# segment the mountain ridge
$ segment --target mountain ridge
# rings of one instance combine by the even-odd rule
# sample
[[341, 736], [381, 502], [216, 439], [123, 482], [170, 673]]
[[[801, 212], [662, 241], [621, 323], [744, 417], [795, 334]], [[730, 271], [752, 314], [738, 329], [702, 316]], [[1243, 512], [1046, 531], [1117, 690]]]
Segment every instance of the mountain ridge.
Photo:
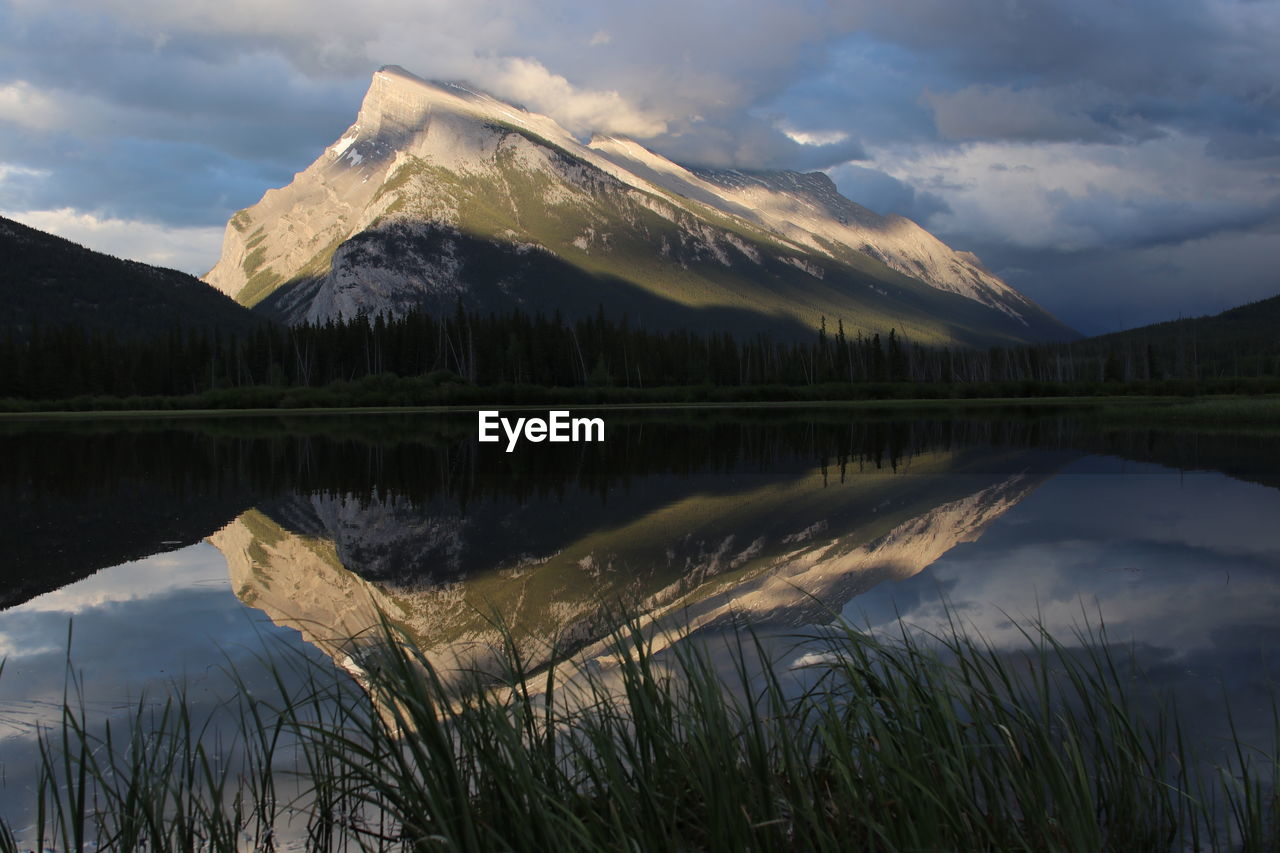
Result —
[[1122, 340], [1134, 336], [1149, 338], [1177, 336], [1188, 336], [1200, 330], [1223, 335], [1256, 335], [1280, 327], [1280, 294], [1231, 307], [1217, 313], [1188, 317], [1180, 317], [1092, 336], [1087, 340], [1100, 341]]
[[1153, 376], [1187, 376], [1201, 378], [1272, 376], [1280, 373], [1280, 299], [1280, 294], [1223, 310], [1218, 314], [1168, 320], [1091, 337], [1079, 342], [1081, 351], [1095, 351], [1101, 358], [1117, 360], [1112, 372], [1128, 378], [1149, 378]]
[[354, 124], [287, 186], [267, 191], [260, 202], [237, 213], [228, 224], [221, 258], [204, 280], [271, 317], [294, 323], [412, 309], [449, 310], [460, 299], [481, 310], [521, 309], [586, 314], [601, 306], [645, 325], [807, 335], [825, 318], [869, 334], [895, 329], [922, 343], [977, 344], [1074, 337], [1074, 333], [962, 253], [955, 252], [907, 218], [878, 215], [841, 196], [828, 176], [814, 173], [687, 169], [627, 139], [598, 135], [585, 145], [554, 121], [457, 84], [430, 84], [393, 65], [376, 72]]
[[0, 298], [6, 306], [5, 329], [22, 339], [36, 326], [46, 329], [72, 325], [91, 331], [108, 332], [124, 338], [164, 334], [176, 328], [207, 328], [236, 333], [245, 332], [262, 321], [223, 294], [211, 292], [205, 283], [187, 273], [100, 253], [75, 242], [0, 216]]

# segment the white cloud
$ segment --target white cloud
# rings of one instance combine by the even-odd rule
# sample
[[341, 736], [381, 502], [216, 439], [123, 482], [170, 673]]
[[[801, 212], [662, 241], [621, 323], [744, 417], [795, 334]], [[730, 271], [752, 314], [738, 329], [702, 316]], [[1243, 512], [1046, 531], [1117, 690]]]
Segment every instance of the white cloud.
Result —
[[[0, 210], [0, 215], [38, 229], [52, 233], [92, 249], [128, 259], [181, 270], [196, 275], [204, 275], [217, 259], [225, 229], [221, 227], [191, 227], [169, 226], [148, 222], [99, 217], [92, 213], [63, 208], [54, 210], [10, 211]], [[0, 166], [0, 178], [4, 170]]]
[[0, 123], [8, 122], [28, 131], [40, 133], [54, 133], [70, 131], [83, 137], [174, 137], [189, 132], [189, 117], [175, 116], [162, 108], [150, 108], [145, 105], [114, 103], [109, 100], [57, 88], [40, 88], [26, 81], [19, 80], [0, 87]]
[[35, 613], [57, 613], [72, 616], [115, 604], [159, 598], [195, 588], [230, 591], [225, 563], [214, 549], [205, 542], [174, 551], [156, 554], [142, 559], [118, 565], [76, 582], [38, 596], [7, 611], [10, 616]]
[[1206, 140], [1173, 132], [1129, 146], [1070, 143], [979, 142], [962, 145], [922, 145], [872, 149], [873, 166], [910, 186], [941, 198], [949, 209], [933, 214], [925, 224], [930, 230], [1027, 248], [1075, 251], [1126, 244], [1177, 243], [1200, 235], [1197, 224], [1210, 229], [1216, 222], [1227, 226], [1265, 215], [1280, 203], [1280, 189], [1258, 181], [1257, 163], [1216, 159], [1208, 153]]
[[521, 102], [535, 111], [552, 115], [573, 132], [599, 131], [643, 138], [651, 137], [664, 132], [667, 127], [666, 121], [657, 114], [638, 109], [629, 103], [616, 91], [602, 91], [577, 88], [564, 77], [553, 73], [536, 60], [524, 58], [507, 58], [493, 76], [493, 85], [497, 92]]
[[[665, 0], [642, 5], [585, 4], [577, 0], [482, 0], [466, 4], [451, 0], [286, 0], [264, 4], [243, 0], [66, 0], [98, 25], [75, 38], [92, 42], [112, 35], [136, 51], [152, 51], [158, 68], [181, 58], [173, 46], [192, 38], [209, 49], [198, 56], [208, 76], [222, 73], [238, 56], [270, 54], [285, 57], [293, 67], [316, 79], [361, 79], [383, 64], [396, 64], [430, 79], [462, 80], [550, 115], [568, 127], [650, 138], [674, 126], [677, 119], [733, 115], [782, 91], [809, 63], [821, 60], [827, 43], [848, 25], [833, 10], [803, 0], [742, 4], [721, 0], [697, 4]], [[38, 22], [50, 16], [45, 6], [32, 0], [14, 0], [14, 20]], [[73, 22], [58, 25], [69, 30], [79, 26]]]
[[[1000, 649], [1026, 645], [1020, 628], [1039, 620], [1055, 638], [1068, 639], [1088, 614], [1096, 628], [1100, 611], [1114, 640], [1126, 642], [1131, 638], [1187, 654], [1216, 646], [1229, 626], [1272, 625], [1280, 597], [1269, 569], [1280, 555], [1264, 520], [1280, 512], [1280, 491], [1213, 473], [1153, 468], [1138, 474], [1083, 473], [1088, 459], [1070, 472], [1058, 475], [993, 524], [980, 539], [949, 552], [923, 575], [908, 582], [917, 589], [946, 590], [947, 601], [926, 592], [916, 603], [901, 597], [903, 619], [909, 624], [945, 635], [950, 618], [958, 618]], [[870, 615], [875, 626], [893, 633], [897, 618], [885, 608]], [[887, 586], [868, 597], [879, 605], [894, 598], [895, 588]], [[853, 599], [846, 611], [858, 623], [864, 602]], [[1082, 537], [1062, 532], [1066, 529], [1087, 531]]]
[[[606, 46], [614, 39], [609, 29], [590, 27], [578, 11], [546, 9], [523, 0], [502, 0], [465, 6], [446, 0], [371, 0], [357, 4], [348, 0], [284, 1], [268, 4], [239, 0], [195, 1], [178, 4], [148, 0], [80, 0], [78, 5], [87, 6], [146, 36], [161, 51], [178, 33], [250, 41], [289, 57], [293, 64], [317, 76], [361, 76], [384, 64], [400, 64], [416, 74], [441, 79], [465, 79], [500, 96], [520, 101], [576, 130], [599, 130], [636, 136], [651, 136], [666, 130], [666, 117], [636, 106], [631, 98], [612, 87], [589, 86], [548, 69], [543, 61], [554, 56], [562, 65], [575, 48]], [[36, 93], [25, 91], [9, 94], [14, 113], [30, 112], [35, 117], [66, 114], [52, 102], [29, 105]], [[43, 10], [20, 0], [19, 12], [36, 18]], [[0, 118], [6, 100], [0, 94]]]
[[63, 650], [63, 648], [49, 644], [41, 645], [34, 645], [26, 638], [13, 635], [0, 629], [0, 660], [9, 661], [15, 661], [24, 657], [38, 657], [53, 654]]
[[840, 130], [803, 130], [792, 127], [784, 123], [778, 127], [786, 137], [799, 144], [809, 146], [817, 146], [832, 145], [847, 141], [850, 137], [848, 133]]
[[9, 122], [31, 130], [45, 131], [62, 128], [68, 122], [68, 111], [56, 100], [25, 81], [19, 80], [0, 87], [0, 122]]
[[6, 163], [0, 163], [0, 184], [3, 184], [6, 179], [11, 176], [30, 177], [48, 177], [49, 171], [37, 169]]

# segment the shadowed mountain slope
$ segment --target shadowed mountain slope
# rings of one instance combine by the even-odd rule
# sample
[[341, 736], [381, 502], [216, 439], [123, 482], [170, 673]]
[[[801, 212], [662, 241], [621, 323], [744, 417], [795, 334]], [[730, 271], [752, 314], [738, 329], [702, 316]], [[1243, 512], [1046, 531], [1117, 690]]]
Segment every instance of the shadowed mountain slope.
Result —
[[56, 236], [0, 217], [0, 298], [5, 306], [3, 328], [22, 338], [35, 326], [47, 328], [72, 324], [94, 331], [110, 332], [120, 338], [163, 334], [177, 328], [213, 328], [229, 332], [244, 332], [262, 320], [189, 274], [102, 254]]

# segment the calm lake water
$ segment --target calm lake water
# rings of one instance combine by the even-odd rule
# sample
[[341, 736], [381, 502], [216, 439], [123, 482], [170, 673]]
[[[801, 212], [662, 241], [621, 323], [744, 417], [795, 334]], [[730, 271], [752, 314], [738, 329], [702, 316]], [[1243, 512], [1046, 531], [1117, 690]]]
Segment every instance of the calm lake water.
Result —
[[20, 828], [34, 781], [36, 728], [55, 722], [70, 688], [100, 720], [128, 716], [138, 701], [182, 686], [192, 704], [211, 707], [238, 688], [227, 670], [264, 689], [263, 648], [290, 649], [317, 661], [344, 660], [344, 640], [368, 627], [379, 608], [416, 637], [443, 669], [486, 664], [497, 613], [536, 651], [555, 635], [592, 654], [609, 630], [609, 614], [624, 605], [709, 643], [735, 621], [750, 623], [784, 664], [807, 654], [794, 636], [842, 617], [870, 631], [939, 630], [955, 618], [1009, 650], [1027, 645], [1018, 625], [1037, 618], [1061, 636], [1104, 622], [1111, 641], [1127, 644], [1145, 672], [1144, 690], [1175, 689], [1199, 735], [1209, 742], [1226, 730], [1220, 699], [1230, 697], [1244, 736], [1266, 737], [1280, 641], [1280, 442], [1268, 435], [1101, 428], [1070, 412], [1011, 409], [949, 420], [826, 409], [609, 411], [604, 445], [519, 445], [515, 453], [475, 442], [475, 413], [0, 424], [0, 609], [0, 811]]

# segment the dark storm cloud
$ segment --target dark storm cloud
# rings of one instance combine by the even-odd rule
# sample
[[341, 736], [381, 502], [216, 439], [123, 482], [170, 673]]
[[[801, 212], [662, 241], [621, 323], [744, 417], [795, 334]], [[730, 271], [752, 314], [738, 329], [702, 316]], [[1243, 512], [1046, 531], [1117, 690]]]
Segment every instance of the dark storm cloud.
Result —
[[1280, 293], [1280, 277], [1276, 264], [1276, 247], [1280, 242], [1280, 221], [1248, 231], [1222, 232], [1182, 243], [1135, 248], [1099, 248], [1074, 252], [1010, 247], [1006, 244], [984, 243], [973, 245], [990, 268], [1071, 326], [1087, 334], [1098, 334], [1171, 319], [1208, 315]]
[[1133, 0], [1121, 4], [1106, 0], [1078, 0], [1074, 2], [982, 0], [956, 3], [945, 0], [906, 0], [890, 5], [867, 3], [858, 16], [863, 30], [917, 53], [926, 53], [950, 70], [958, 88], [973, 86], [1057, 87], [1085, 85], [1126, 99], [1141, 94], [1151, 98], [1190, 99], [1205, 91], [1261, 105], [1275, 94], [1277, 16], [1270, 4], [1207, 0]]
[[769, 104], [775, 110], [785, 110], [795, 124], [842, 129], [869, 145], [897, 144], [930, 141], [936, 138], [933, 115], [921, 96], [925, 91], [946, 89], [954, 84], [952, 73], [928, 54], [917, 54], [899, 45], [878, 40], [867, 33], [854, 33], [834, 40], [828, 47], [826, 65], [813, 74], [797, 80]]
[[1098, 235], [1096, 242], [1117, 250], [1183, 243], [1206, 238], [1222, 232], [1247, 231], [1280, 221], [1280, 198], [1273, 198], [1258, 204], [1244, 204], [1223, 200], [1208, 199], [1204, 201], [1170, 204], [1167, 198], [1152, 194], [1135, 197], [1121, 196], [1100, 188], [1080, 197], [1070, 197], [1061, 192], [1051, 193], [1059, 221], [1066, 225], [1089, 229]]
[[[706, 3], [690, 9], [675, 3], [604, 10], [571, 3], [492, 2], [471, 8], [445, 2], [280, 2], [270, 5], [237, 3], [75, 2], [56, 9], [22, 0], [0, 4], [0, 130], [6, 134], [3, 157], [12, 165], [49, 171], [44, 187], [5, 185], [2, 209], [25, 203], [61, 203], [78, 194], [77, 209], [131, 212], [135, 206], [116, 194], [121, 185], [149, 186], [158, 203], [148, 218], [165, 222], [223, 221], [232, 209], [254, 202], [265, 187], [285, 182], [349, 125], [373, 69], [396, 61], [429, 78], [466, 80], [556, 117], [583, 136], [597, 129], [645, 137], [665, 133], [672, 151], [706, 164], [821, 168], [861, 156], [857, 142], [813, 146], [799, 144], [749, 110], [763, 95], [776, 94], [820, 61], [824, 27], [821, 3]], [[245, 174], [212, 199], [200, 180], [174, 175], [175, 157], [153, 158], [147, 147], [158, 141], [203, 146], [212, 162], [201, 171]], [[116, 175], [105, 180], [74, 169], [74, 156], [52, 169], [45, 151], [73, 150], [89, 159], [96, 148]], [[246, 193], [240, 187], [266, 173], [272, 180]]]
[[829, 171], [831, 176], [842, 194], [878, 212], [897, 214], [918, 221], [925, 221], [935, 214], [949, 212], [950, 208], [940, 197], [932, 193], [920, 190], [881, 171], [856, 164], [845, 164]]
[[[0, 54], [0, 85], [11, 80], [37, 93], [50, 115], [34, 115], [22, 136], [39, 141], [44, 133], [78, 137], [85, 151], [107, 139], [109, 144], [163, 142], [202, 147], [220, 157], [241, 159], [250, 170], [267, 163], [284, 176], [298, 170], [349, 123], [367, 80], [310, 78], [277, 54], [205, 42], [192, 36], [158, 41], [121, 28], [107, 29], [105, 34], [75, 18], [64, 30], [43, 19], [17, 43]], [[103, 169], [112, 167], [112, 161], [103, 160]]]
[[[857, 3], [850, 10], [861, 30], [832, 62], [853, 73], [825, 78], [829, 98], [807, 92], [801, 103], [846, 104], [849, 122], [872, 149], [872, 166], [909, 159], [893, 176], [942, 200], [939, 209], [922, 211], [922, 222], [950, 241], [985, 256], [1019, 254], [1016, 283], [1084, 329], [1114, 327], [1114, 318], [1163, 319], [1162, 304], [1200, 314], [1280, 290], [1280, 283], [1257, 268], [1251, 251], [1238, 261], [1208, 247], [1245, 241], [1264, 245], [1275, 239], [1269, 228], [1280, 202], [1280, 50], [1280, 9], [1274, 4], [1184, 0], [1128, 3], [907, 0], [889, 6]], [[973, 198], [985, 171], [1000, 168], [1028, 173], [1028, 180]], [[876, 69], [888, 85], [878, 90], [903, 105], [895, 111], [855, 83]], [[1212, 287], [1183, 269], [1205, 270], [1190, 259], [1211, 256], [1218, 262]], [[1069, 166], [1033, 154], [1042, 145], [1056, 145]], [[1107, 181], [1106, 169], [1136, 176], [1115, 189]], [[1010, 148], [1022, 151], [1002, 167], [989, 162]], [[1160, 270], [1152, 255], [1177, 257], [1173, 270]], [[1083, 288], [1063, 270], [1087, 271]], [[922, 128], [919, 111], [927, 112], [931, 126]], [[900, 193], [895, 202], [910, 206], [911, 198]]]
[[1158, 131], [1131, 113], [1118, 111], [1110, 105], [1106, 94], [1075, 86], [1058, 89], [1017, 89], [1007, 86], [993, 87], [970, 87], [945, 95], [927, 91], [922, 99], [932, 110], [937, 131], [943, 138], [952, 140], [993, 139], [1024, 141], [1064, 141], [1094, 143], [1118, 143], [1161, 135]]
[[825, 169], [867, 157], [865, 150], [859, 141], [848, 139], [822, 144], [802, 144], [790, 138], [772, 122], [747, 115], [734, 120], [713, 125], [703, 122], [681, 123], [651, 143], [672, 159], [686, 165], [759, 169], [788, 169], [808, 171]]

